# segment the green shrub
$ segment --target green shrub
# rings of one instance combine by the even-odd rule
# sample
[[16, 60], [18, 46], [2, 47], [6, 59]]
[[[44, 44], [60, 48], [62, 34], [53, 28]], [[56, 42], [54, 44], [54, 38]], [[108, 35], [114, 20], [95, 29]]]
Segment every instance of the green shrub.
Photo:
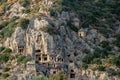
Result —
[[22, 55], [18, 55], [17, 58], [17, 62], [18, 64], [22, 63], [26, 63], [31, 60], [25, 56]]
[[30, 13], [30, 9], [28, 8], [24, 10], [22, 10], [22, 13], [27, 13], [25, 14]]
[[82, 60], [84, 63], [89, 64], [93, 63], [94, 64], [102, 64], [102, 61], [100, 59], [107, 57], [109, 53], [105, 50], [101, 50], [97, 48], [96, 48], [94, 52], [86, 55]]
[[115, 35], [116, 39], [116, 41], [114, 41], [114, 44], [119, 47], [120, 47], [120, 33], [119, 33]]
[[39, 5], [35, 5], [32, 9], [32, 11], [31, 9], [32, 13], [34, 13], [38, 12], [40, 8], [39, 9]]
[[120, 73], [111, 68], [110, 68], [105, 71], [111, 76], [120, 75], [117, 73]]
[[29, 6], [30, 2], [27, 0], [20, 0], [19, 2], [21, 6], [25, 7]]
[[11, 53], [13, 51], [9, 48], [6, 48], [3, 53]]
[[66, 76], [61, 72], [57, 72], [57, 73], [51, 76], [50, 76], [48, 80], [66, 80]]
[[57, 14], [55, 10], [53, 9], [49, 9], [50, 13], [51, 16], [56, 17], [57, 17]]
[[3, 72], [6, 72], [10, 70], [10, 68], [5, 67], [4, 69], [3, 67]]
[[56, 0], [56, 2], [54, 6], [55, 6], [55, 10], [58, 12], [61, 12], [62, 10], [62, 4], [63, 0]]
[[1, 23], [0, 26], [0, 30], [7, 26], [9, 23], [9, 21], [5, 21]]
[[120, 54], [117, 54], [115, 60], [116, 67], [117, 65], [120, 69]]
[[6, 48], [2, 46], [1, 48], [0, 46], [0, 52], [4, 50]]
[[70, 29], [76, 32], [78, 32], [78, 28], [75, 26], [70, 22], [68, 22], [68, 25]]
[[105, 51], [110, 51], [111, 49], [111, 48], [108, 41], [103, 41], [100, 43], [100, 47], [101, 45], [103, 47]]
[[105, 47], [109, 46], [109, 42], [105, 41], [103, 41], [99, 44], [104, 48], [107, 48]]
[[107, 56], [108, 54], [107, 50], [101, 50], [97, 48], [96, 48], [93, 55], [94, 55], [95, 58], [103, 58]]
[[13, 23], [14, 21], [14, 24], [16, 20], [20, 18], [16, 16], [15, 16], [13, 17], [8, 21], [11, 23]]
[[8, 1], [6, 0], [0, 0], [0, 5]]
[[47, 33], [52, 34], [54, 33], [54, 28], [50, 26], [46, 26], [46, 27], [41, 28], [42, 31]]
[[98, 65], [102, 64], [102, 62], [100, 58], [96, 58], [94, 59], [93, 59], [92, 63], [94, 64], [98, 64]]
[[9, 60], [10, 54], [11, 53], [3, 53], [0, 57], [0, 61], [3, 62], [7, 62]]
[[107, 61], [109, 64], [113, 64], [119, 67], [120, 67], [120, 54], [119, 53], [114, 55], [109, 55]]
[[0, 34], [2, 38], [9, 37], [11, 36], [14, 31], [15, 26], [16, 28], [17, 23], [13, 22], [9, 24], [8, 27], [4, 28], [0, 33]]
[[89, 54], [91, 52], [87, 49], [83, 49], [82, 51], [87, 54]]
[[7, 73], [2, 73], [2, 77], [5, 78], [9, 77], [10, 75]]
[[116, 59], [115, 55], [108, 55], [107, 62], [109, 64], [115, 64], [116, 61], [114, 60], [116, 60], [115, 57]]
[[9, 27], [8, 27], [4, 29], [3, 29], [0, 34], [2, 37], [2, 38], [9, 37], [10, 37], [13, 32], [13, 29]]
[[88, 64], [84, 63], [82, 63], [81, 68], [86, 69], [88, 68]]
[[32, 79], [33, 80], [48, 80], [48, 78], [44, 76], [37, 76]]
[[18, 23], [20, 26], [21, 27], [24, 29], [26, 29], [27, 28], [29, 23], [29, 19], [21, 18]]
[[89, 54], [85, 56], [82, 60], [84, 63], [89, 64], [90, 64], [94, 57], [94, 55], [93, 54]]
[[98, 68], [99, 71], [105, 71], [105, 67], [101, 65], [99, 65]]

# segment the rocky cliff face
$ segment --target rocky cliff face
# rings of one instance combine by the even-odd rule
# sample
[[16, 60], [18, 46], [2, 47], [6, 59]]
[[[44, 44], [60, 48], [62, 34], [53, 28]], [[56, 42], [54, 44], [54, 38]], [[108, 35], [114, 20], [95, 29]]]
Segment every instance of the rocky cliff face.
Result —
[[[9, 47], [16, 53], [22, 53], [26, 55], [30, 55], [32, 57], [30, 58], [39, 62], [37, 63], [36, 64], [36, 69], [44, 74], [52, 74], [60, 70], [61, 70], [67, 74], [68, 76], [69, 74], [68, 79], [73, 80], [76, 78], [78, 80], [90, 80], [97, 79], [102, 80], [106, 78], [106, 79], [111, 80], [117, 80], [117, 78], [112, 77], [110, 78], [106, 73], [102, 72], [86, 71], [82, 71], [82, 73], [79, 72], [79, 68], [81, 67], [81, 62], [84, 57], [87, 54], [84, 52], [84, 48], [85, 49], [92, 53], [96, 47], [101, 48], [97, 44], [105, 40], [110, 40], [106, 38], [101, 34], [97, 32], [98, 31], [89, 27], [82, 29], [84, 28], [78, 28], [81, 29], [77, 32], [79, 33], [73, 31], [67, 26], [67, 22], [65, 19], [66, 17], [61, 18], [63, 17], [61, 16], [66, 14], [62, 13], [60, 18], [58, 19], [60, 20], [53, 20], [52, 18], [44, 17], [39, 20], [39, 19], [34, 17], [32, 18], [28, 27], [27, 30], [23, 30], [21, 27], [17, 27], [14, 33], [10, 39], [9, 37], [5, 43], [6, 48], [7, 47]], [[81, 24], [78, 22], [80, 20], [77, 18], [78, 21], [74, 23]], [[73, 74], [73, 77], [69, 76]], [[61, 24], [63, 22], [66, 24]], [[21, 78], [22, 79], [17, 79], [19, 80], [23, 79]], [[69, 16], [71, 15], [66, 15]], [[74, 25], [77, 27], [75, 24]], [[50, 32], [48, 31], [51, 30]]]
[[[106, 41], [110, 43], [114, 42], [116, 39], [113, 37], [109, 37], [113, 35], [114, 34], [109, 34], [107, 38], [97, 30], [90, 25], [84, 26], [86, 27], [81, 27], [81, 19], [73, 12], [63, 11], [59, 13], [58, 11], [57, 15], [59, 16], [55, 17], [57, 18], [50, 16], [50, 11], [49, 13], [48, 8], [54, 8], [55, 4], [54, 2], [46, 0], [43, 0], [37, 4], [43, 4], [39, 6], [46, 6], [44, 8], [40, 7], [38, 14], [39, 13], [43, 15], [32, 15], [32, 19], [31, 17], [27, 29], [23, 29], [22, 26], [20, 26], [16, 27], [14, 32], [11, 37], [7, 38], [5, 42], [4, 41], [4, 46], [10, 48], [14, 54], [22, 54], [30, 58], [31, 62], [26, 63], [27, 67], [26, 68], [22, 67], [25, 66], [17, 67], [11, 71], [11, 75], [10, 78], [14, 80], [32, 80], [32, 77], [36, 75], [36, 71], [41, 72], [38, 75], [44, 74], [42, 75], [50, 75], [54, 74], [59, 71], [62, 71], [67, 76], [67, 80], [119, 80], [119, 76], [109, 76], [107, 72], [101, 71], [94, 71], [90, 69], [82, 70], [81, 69], [82, 65], [82, 61], [85, 56], [90, 53], [94, 53], [96, 48], [102, 50], [104, 49], [100, 45], [101, 42]], [[16, 3], [15, 3], [11, 6], [9, 18], [13, 17], [14, 16], [18, 16], [24, 18], [29, 16], [27, 14], [23, 14], [20, 12], [26, 8], [22, 7], [18, 2]], [[115, 46], [111, 45], [112, 49], [108, 53], [119, 52], [119, 48]], [[35, 5], [34, 0], [32, 0], [32, 2], [31, 9]], [[120, 29], [118, 27], [115, 33], [119, 33]], [[19, 73], [15, 74], [17, 73], [15, 72], [21, 72]]]
[[108, 73], [104, 72], [95, 71], [91, 70], [84, 70], [81, 72], [80, 79], [81, 80], [81, 79], [84, 80], [119, 80], [119, 77], [111, 76], [108, 75]]

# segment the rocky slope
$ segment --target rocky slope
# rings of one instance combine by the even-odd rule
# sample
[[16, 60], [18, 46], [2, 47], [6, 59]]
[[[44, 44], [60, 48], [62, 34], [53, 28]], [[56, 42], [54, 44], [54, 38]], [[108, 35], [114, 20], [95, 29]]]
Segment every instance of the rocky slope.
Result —
[[[68, 11], [62, 10], [60, 13], [59, 11], [53, 12], [59, 7], [57, 1], [55, 0], [42, 0], [40, 1], [36, 0], [32, 0], [31, 2], [26, 0], [26, 2], [22, 3], [22, 0], [16, 1], [18, 0], [8, 0], [2, 5], [1, 6], [9, 4], [10, 9], [6, 11], [4, 10], [3, 14], [0, 17], [1, 22], [7, 18], [11, 23], [14, 22], [16, 23], [15, 27], [12, 27], [13, 31], [14, 30], [9, 37], [5, 37], [4, 28], [1, 29], [1, 34], [4, 34], [1, 38], [1, 47], [3, 46], [12, 50], [11, 55], [15, 57], [16, 58], [12, 59], [5, 63], [1, 62], [2, 63], [4, 67], [9, 66], [6, 64], [15, 64], [13, 65], [9, 65], [10, 69], [11, 68], [9, 72], [10, 74], [9, 78], [13, 80], [31, 80], [35, 76], [42, 75], [49, 76], [61, 71], [65, 74], [66, 78], [66, 80], [118, 80], [120, 79], [119, 74], [120, 76], [120, 61], [118, 60], [120, 56], [119, 54], [120, 49], [118, 43], [117, 44], [114, 42], [119, 42], [119, 35], [118, 39], [115, 35], [117, 34], [118, 36], [120, 31], [120, 25], [118, 20], [116, 21], [117, 23], [115, 27], [116, 28], [110, 28], [103, 19], [99, 19], [106, 25], [107, 25], [106, 29], [102, 29], [98, 30], [95, 26], [89, 23], [90, 24], [83, 25], [83, 23], [77, 12], [72, 11]], [[24, 63], [20, 66], [21, 65], [17, 63], [19, 58], [21, 62], [22, 60], [16, 55], [21, 55], [21, 54], [28, 58], [28, 62]], [[5, 29], [11, 30], [9, 27], [12, 25], [8, 24], [5, 27]], [[114, 57], [118, 59], [113, 62], [111, 62], [113, 57]], [[108, 30], [112, 33], [107, 34], [107, 37], [105, 33], [103, 32], [107, 33]], [[15, 17], [19, 17], [14, 20], [10, 20]], [[29, 19], [29, 24], [26, 19], [25, 21], [24, 18]], [[3, 51], [2, 50], [1, 55], [5, 52]], [[25, 3], [30, 5], [24, 5]], [[116, 55], [111, 57], [110, 58], [111, 55]], [[20, 19], [23, 18], [22, 20]]]

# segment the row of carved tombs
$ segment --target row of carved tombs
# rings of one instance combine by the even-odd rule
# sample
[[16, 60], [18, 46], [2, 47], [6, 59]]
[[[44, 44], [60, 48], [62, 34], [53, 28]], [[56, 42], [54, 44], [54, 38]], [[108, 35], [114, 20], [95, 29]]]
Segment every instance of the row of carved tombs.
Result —
[[[48, 62], [54, 59], [52, 58], [54, 57], [51, 57], [47, 54], [36, 54], [36, 60], [40, 62]], [[65, 60], [62, 58], [56, 58], [55, 61], [58, 62], [63, 62]]]

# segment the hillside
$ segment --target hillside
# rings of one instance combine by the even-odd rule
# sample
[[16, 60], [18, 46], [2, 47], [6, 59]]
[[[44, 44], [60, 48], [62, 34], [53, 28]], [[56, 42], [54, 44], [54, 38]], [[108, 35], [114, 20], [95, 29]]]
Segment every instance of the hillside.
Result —
[[0, 0], [0, 80], [119, 80], [120, 78], [120, 9], [119, 4], [120, 6], [120, 0]]

